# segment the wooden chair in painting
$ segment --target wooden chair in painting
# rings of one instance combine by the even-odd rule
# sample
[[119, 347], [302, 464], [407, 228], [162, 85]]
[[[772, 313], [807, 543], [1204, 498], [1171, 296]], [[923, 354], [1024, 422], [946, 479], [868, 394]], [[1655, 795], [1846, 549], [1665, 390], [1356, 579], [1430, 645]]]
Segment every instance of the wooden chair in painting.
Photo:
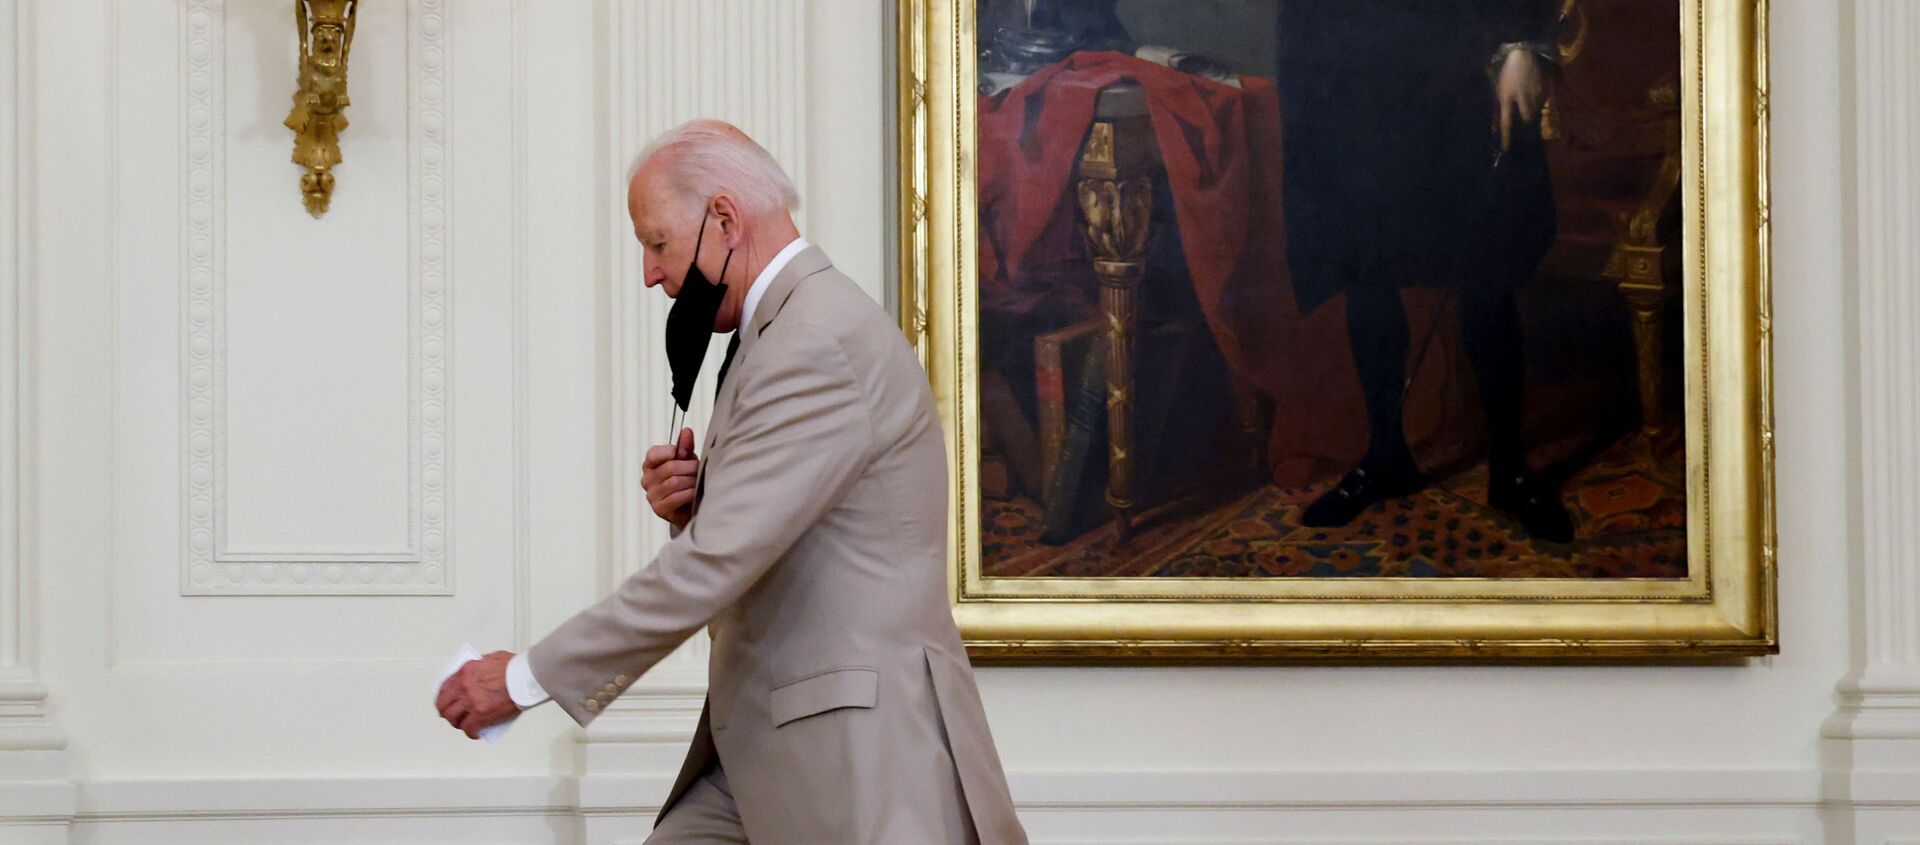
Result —
[[1675, 224], [1682, 167], [1678, 5], [1670, 0], [1566, 0], [1562, 10], [1561, 71], [1544, 117], [1550, 167], [1558, 209], [1559, 237], [1544, 263], [1549, 274], [1614, 280], [1629, 312], [1635, 352], [1637, 389], [1643, 433], [1654, 438], [1669, 432], [1663, 357], [1666, 316], [1681, 292], [1680, 244]]

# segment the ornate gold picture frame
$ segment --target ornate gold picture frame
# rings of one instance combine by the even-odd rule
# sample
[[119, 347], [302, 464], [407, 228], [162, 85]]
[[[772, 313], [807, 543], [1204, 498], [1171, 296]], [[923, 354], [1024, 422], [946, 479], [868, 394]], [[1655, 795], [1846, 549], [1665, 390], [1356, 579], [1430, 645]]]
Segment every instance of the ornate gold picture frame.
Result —
[[[1149, 127], [1175, 97], [1202, 96], [1201, 122], [1226, 113], [1249, 125], [1270, 117], [1235, 98], [1279, 90], [1279, 137], [1311, 142], [1292, 92], [1303, 90], [1281, 57], [1277, 86], [1233, 66], [1151, 46], [1154, 33], [1128, 38], [1153, 0], [1119, 0], [1116, 36], [1063, 17], [1051, 31], [1031, 22], [1049, 1], [986, 0], [1023, 8], [1033, 32], [985, 32], [979, 0], [898, 0], [899, 319], [929, 372], [951, 451], [950, 586], [954, 613], [974, 658], [992, 661], [1280, 661], [1682, 659], [1777, 652], [1768, 273], [1766, 7], [1764, 0], [1677, 0], [1677, 71], [1667, 85], [1636, 80], [1630, 107], [1671, 115], [1673, 146], [1611, 220], [1618, 232], [1587, 257], [1546, 258], [1620, 310], [1605, 408], [1635, 422], [1593, 442], [1572, 478], [1623, 449], [1670, 449], [1671, 508], [1664, 524], [1607, 498], [1659, 501], [1658, 484], [1625, 477], [1555, 490], [1576, 522], [1577, 539], [1556, 545], [1534, 511], [1510, 519], [1476, 500], [1496, 483], [1487, 463], [1424, 470], [1425, 501], [1389, 496], [1340, 529], [1304, 529], [1305, 509], [1355, 480], [1337, 460], [1286, 462], [1303, 430], [1272, 423], [1274, 396], [1258, 418], [1226, 395], [1262, 397], [1245, 361], [1248, 324], [1221, 312], [1258, 299], [1208, 296], [1194, 238], [1180, 241], [1201, 306], [1185, 326], [1154, 327], [1127, 296], [1186, 284], [1155, 281], [1144, 226], [1195, 220], [1172, 154], [1132, 152], [1166, 138]], [[983, 309], [983, 264], [1003, 282], [1013, 261], [1004, 233], [1033, 219], [982, 207], [983, 161], [1017, 148], [1043, 159], [1032, 136], [983, 151], [984, 113], [1022, 96], [1025, 126], [1066, 126], [1075, 159], [1058, 217], [1087, 273], [1055, 285], [1085, 288], [1085, 324], [1062, 317], [1024, 334], [992, 326], [1003, 312]], [[1216, 569], [1147, 558], [1184, 555], [1213, 542], [1172, 504], [1158, 517], [1135, 455], [1183, 448], [1178, 431], [1201, 432], [1191, 393], [1175, 393], [1149, 412], [1152, 378], [1187, 391], [1195, 373], [1216, 371], [1222, 432], [1237, 418], [1257, 450], [1258, 479], [1211, 503], [1223, 527], [1270, 515], [1275, 532], [1302, 532], [1300, 543], [1215, 561]], [[1637, 0], [1569, 0], [1549, 41], [1501, 43], [1487, 78], [1503, 73], [1497, 59], [1514, 50], [1558, 50], [1567, 78], [1529, 118], [1539, 139], [1580, 138], [1583, 101], [1569, 94], [1579, 52], [1600, 50], [1607, 18], [1630, 19]], [[1431, 292], [1406, 296], [1416, 355], [1407, 372], [1407, 439], [1417, 440], [1414, 403], [1444, 366], [1471, 377], [1464, 355], [1443, 366], [1419, 357], [1449, 347], [1454, 315], [1473, 297]], [[1434, 547], [1430, 529], [1401, 552], [1364, 553], [1390, 542], [1367, 527], [1431, 517], [1460, 531], [1453, 504], [1515, 540], [1495, 549], [1514, 561], [1551, 547], [1553, 562], [1476, 569], [1484, 548]], [[1072, 429], [1073, 366], [1084, 348], [1088, 404], [1096, 494], [1055, 496]], [[1631, 520], [1674, 547], [1661, 561], [1593, 564], [1598, 534]], [[1045, 74], [1100, 86], [1091, 120], [1039, 95]], [[1045, 542], [1025, 536], [1017, 573], [982, 555], [988, 539], [1007, 558], [1005, 532], [1026, 517], [1061, 534]], [[1193, 349], [1186, 374], [1153, 376], [1154, 345], [1164, 334]], [[1569, 209], [1582, 199], [1556, 169], [1560, 245], [1573, 238]], [[1261, 193], [1263, 213], [1285, 218], [1312, 189], [1289, 181], [1287, 203]], [[1625, 150], [1629, 133], [1601, 128], [1590, 149]], [[1303, 303], [1303, 251], [1290, 252], [1295, 297]], [[1350, 460], [1365, 433], [1321, 450]], [[1001, 414], [1038, 432], [990, 431]], [[1136, 565], [1088, 568], [1105, 550]], [[1154, 84], [1165, 73], [1186, 73], [1197, 81]], [[1009, 389], [994, 366], [1029, 380]], [[1258, 146], [1258, 132], [1229, 137], [1244, 148]], [[1284, 344], [1258, 353], [1287, 364]], [[1285, 224], [1296, 236], [1312, 229], [1299, 217]], [[1529, 324], [1530, 337], [1566, 333]], [[1025, 405], [992, 404], [1024, 391]], [[1275, 307], [1306, 313], [1289, 297]], [[1145, 60], [1172, 70], [1133, 70]]]

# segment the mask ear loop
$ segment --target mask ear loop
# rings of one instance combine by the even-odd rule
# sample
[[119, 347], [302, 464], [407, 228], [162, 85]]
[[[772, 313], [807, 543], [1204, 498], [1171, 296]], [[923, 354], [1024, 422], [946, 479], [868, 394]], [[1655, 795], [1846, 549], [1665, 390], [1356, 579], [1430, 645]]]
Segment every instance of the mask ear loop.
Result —
[[[734, 251], [730, 249], [724, 259], [720, 279], [714, 286], [723, 292], [725, 288], [725, 279], [732, 255]], [[677, 439], [679, 430], [679, 426], [672, 426], [671, 429], [675, 438], [676, 452], [676, 458], [678, 458], [677, 449]], [[704, 232], [704, 218], [703, 216], [702, 231], [702, 236]], [[696, 262], [698, 254], [698, 244], [696, 247]]]
[[[726, 279], [727, 271], [730, 266], [730, 259], [735, 250], [729, 249], [723, 261], [723, 267], [719, 279], [712, 284], [719, 288], [724, 288], [726, 285]], [[707, 215], [703, 212], [703, 218], [700, 236], [704, 236], [704, 223]], [[696, 247], [696, 261], [697, 261], [699, 245], [697, 242]]]
[[697, 229], [696, 246], [694, 261], [696, 266], [699, 254], [703, 241], [704, 233], [704, 224], [710, 215], [710, 211], [703, 207], [703, 216], [698, 231]]
[[[678, 402], [670, 402], [668, 431], [670, 440], [676, 447], [676, 459], [677, 455], [678, 436], [684, 417], [684, 412], [678, 406]], [[695, 254], [693, 258], [693, 262], [696, 269], [701, 248], [703, 244], [705, 223], [710, 216], [710, 209], [703, 205], [703, 216], [697, 232]], [[722, 278], [724, 279], [725, 265], [723, 264]], [[731, 250], [726, 258], [730, 263]]]

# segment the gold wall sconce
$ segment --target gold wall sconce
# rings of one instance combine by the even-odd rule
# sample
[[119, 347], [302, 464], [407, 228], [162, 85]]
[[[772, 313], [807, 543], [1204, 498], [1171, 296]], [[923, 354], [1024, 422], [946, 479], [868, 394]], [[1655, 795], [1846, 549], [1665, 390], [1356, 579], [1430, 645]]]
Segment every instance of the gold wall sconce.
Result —
[[328, 210], [335, 179], [331, 168], [342, 161], [338, 135], [349, 125], [343, 110], [351, 103], [348, 94], [348, 60], [359, 0], [294, 0], [300, 39], [298, 89], [293, 95], [293, 106], [283, 124], [296, 133], [291, 161], [307, 168], [299, 183], [307, 213], [318, 219]]

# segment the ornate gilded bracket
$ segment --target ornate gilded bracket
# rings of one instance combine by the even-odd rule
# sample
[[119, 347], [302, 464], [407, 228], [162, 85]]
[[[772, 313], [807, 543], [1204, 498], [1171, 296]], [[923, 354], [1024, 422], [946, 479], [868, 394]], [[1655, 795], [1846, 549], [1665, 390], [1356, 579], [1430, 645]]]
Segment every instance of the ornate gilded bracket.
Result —
[[358, 0], [294, 0], [300, 40], [298, 89], [293, 95], [293, 106], [283, 124], [296, 133], [291, 161], [307, 169], [300, 182], [305, 208], [316, 219], [328, 210], [335, 179], [330, 169], [342, 161], [338, 140], [340, 132], [349, 125], [343, 110], [351, 103], [347, 92], [349, 51], [353, 37]]

